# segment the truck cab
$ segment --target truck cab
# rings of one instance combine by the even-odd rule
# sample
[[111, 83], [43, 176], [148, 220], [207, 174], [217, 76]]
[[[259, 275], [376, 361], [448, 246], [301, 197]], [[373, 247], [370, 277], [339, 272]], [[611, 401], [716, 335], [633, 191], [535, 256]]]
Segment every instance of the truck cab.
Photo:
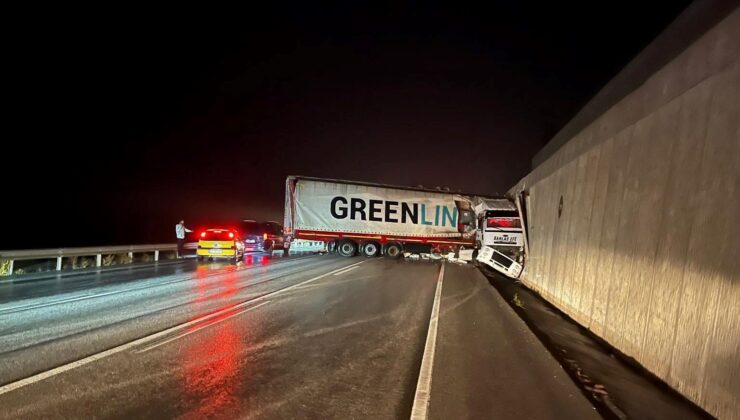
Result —
[[477, 235], [477, 248], [488, 246], [498, 249], [506, 254], [510, 254], [519, 251], [523, 252], [524, 248], [524, 234], [520, 215], [514, 203], [507, 199], [503, 198], [499, 199], [478, 199], [475, 206], [475, 212], [478, 226]]

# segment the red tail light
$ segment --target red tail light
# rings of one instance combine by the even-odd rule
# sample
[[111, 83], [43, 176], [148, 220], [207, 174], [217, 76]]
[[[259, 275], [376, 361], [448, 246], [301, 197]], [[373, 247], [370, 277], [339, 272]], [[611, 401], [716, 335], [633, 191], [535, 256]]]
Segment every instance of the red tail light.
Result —
[[263, 240], [266, 240], [268, 235], [266, 234], [268, 233], [263, 233]]
[[234, 238], [234, 234], [233, 232], [229, 232], [228, 235], [230, 239], [233, 239]]
[[200, 236], [201, 238], [205, 238], [206, 236], [206, 232], [204, 231], [205, 232], [201, 232]]

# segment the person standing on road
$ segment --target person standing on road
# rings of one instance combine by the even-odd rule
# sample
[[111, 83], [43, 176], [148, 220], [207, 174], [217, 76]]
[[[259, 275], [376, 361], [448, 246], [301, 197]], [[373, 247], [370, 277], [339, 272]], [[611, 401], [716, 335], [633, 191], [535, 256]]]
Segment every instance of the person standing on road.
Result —
[[177, 248], [177, 258], [182, 258], [184, 252], [185, 234], [193, 231], [187, 228], [186, 228], [184, 224], [184, 220], [181, 220], [176, 226]]

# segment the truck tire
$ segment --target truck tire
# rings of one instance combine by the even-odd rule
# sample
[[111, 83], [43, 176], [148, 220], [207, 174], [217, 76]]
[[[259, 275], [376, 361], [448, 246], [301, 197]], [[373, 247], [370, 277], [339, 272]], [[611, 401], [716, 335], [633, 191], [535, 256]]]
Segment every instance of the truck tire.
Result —
[[394, 242], [392, 242], [385, 245], [384, 254], [389, 257], [395, 259], [400, 258], [403, 254], [403, 249], [401, 244]]
[[340, 242], [339, 242], [336, 248], [339, 255], [346, 257], [352, 257], [356, 255], [357, 251], [357, 244], [351, 240], [346, 239]]
[[369, 258], [373, 258], [379, 256], [381, 248], [377, 242], [371, 241], [363, 244], [362, 249], [362, 255]]

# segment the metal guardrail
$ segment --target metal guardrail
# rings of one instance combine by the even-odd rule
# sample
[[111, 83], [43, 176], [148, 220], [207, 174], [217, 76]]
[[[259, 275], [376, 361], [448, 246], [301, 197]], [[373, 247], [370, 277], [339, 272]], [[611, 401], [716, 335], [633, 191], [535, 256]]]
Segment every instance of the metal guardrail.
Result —
[[[75, 257], [96, 256], [96, 267], [102, 267], [102, 255], [123, 254], [128, 254], [129, 258], [133, 258], [134, 253], [154, 253], [154, 261], [158, 261], [160, 251], [176, 251], [178, 245], [174, 244], [152, 244], [150, 245], [131, 245], [99, 247], [61, 248], [52, 249], [18, 250], [0, 251], [0, 261], [9, 261], [9, 266], [5, 273], [1, 274], [10, 275], [14, 274], [14, 261], [56, 259], [56, 270], [61, 272], [64, 258]], [[187, 243], [185, 249], [193, 249], [197, 247], [197, 243]]]
[[[96, 247], [60, 248], [48, 249], [14, 250], [0, 251], [0, 263], [7, 263], [7, 267], [0, 267], [0, 276], [8, 276], [14, 274], [16, 261], [41, 260], [56, 260], [56, 271], [63, 271], [63, 258], [84, 257], [95, 256], [95, 267], [103, 267], [103, 255], [127, 254], [132, 261], [134, 253], [153, 253], [153, 262], [159, 261], [160, 251], [172, 252], [177, 250], [177, 244], [152, 244], [148, 245], [131, 245]], [[326, 252], [326, 244], [318, 241], [295, 240], [291, 245], [290, 253], [321, 252]], [[198, 246], [198, 242], [187, 242], [183, 247], [188, 250], [195, 250]]]

